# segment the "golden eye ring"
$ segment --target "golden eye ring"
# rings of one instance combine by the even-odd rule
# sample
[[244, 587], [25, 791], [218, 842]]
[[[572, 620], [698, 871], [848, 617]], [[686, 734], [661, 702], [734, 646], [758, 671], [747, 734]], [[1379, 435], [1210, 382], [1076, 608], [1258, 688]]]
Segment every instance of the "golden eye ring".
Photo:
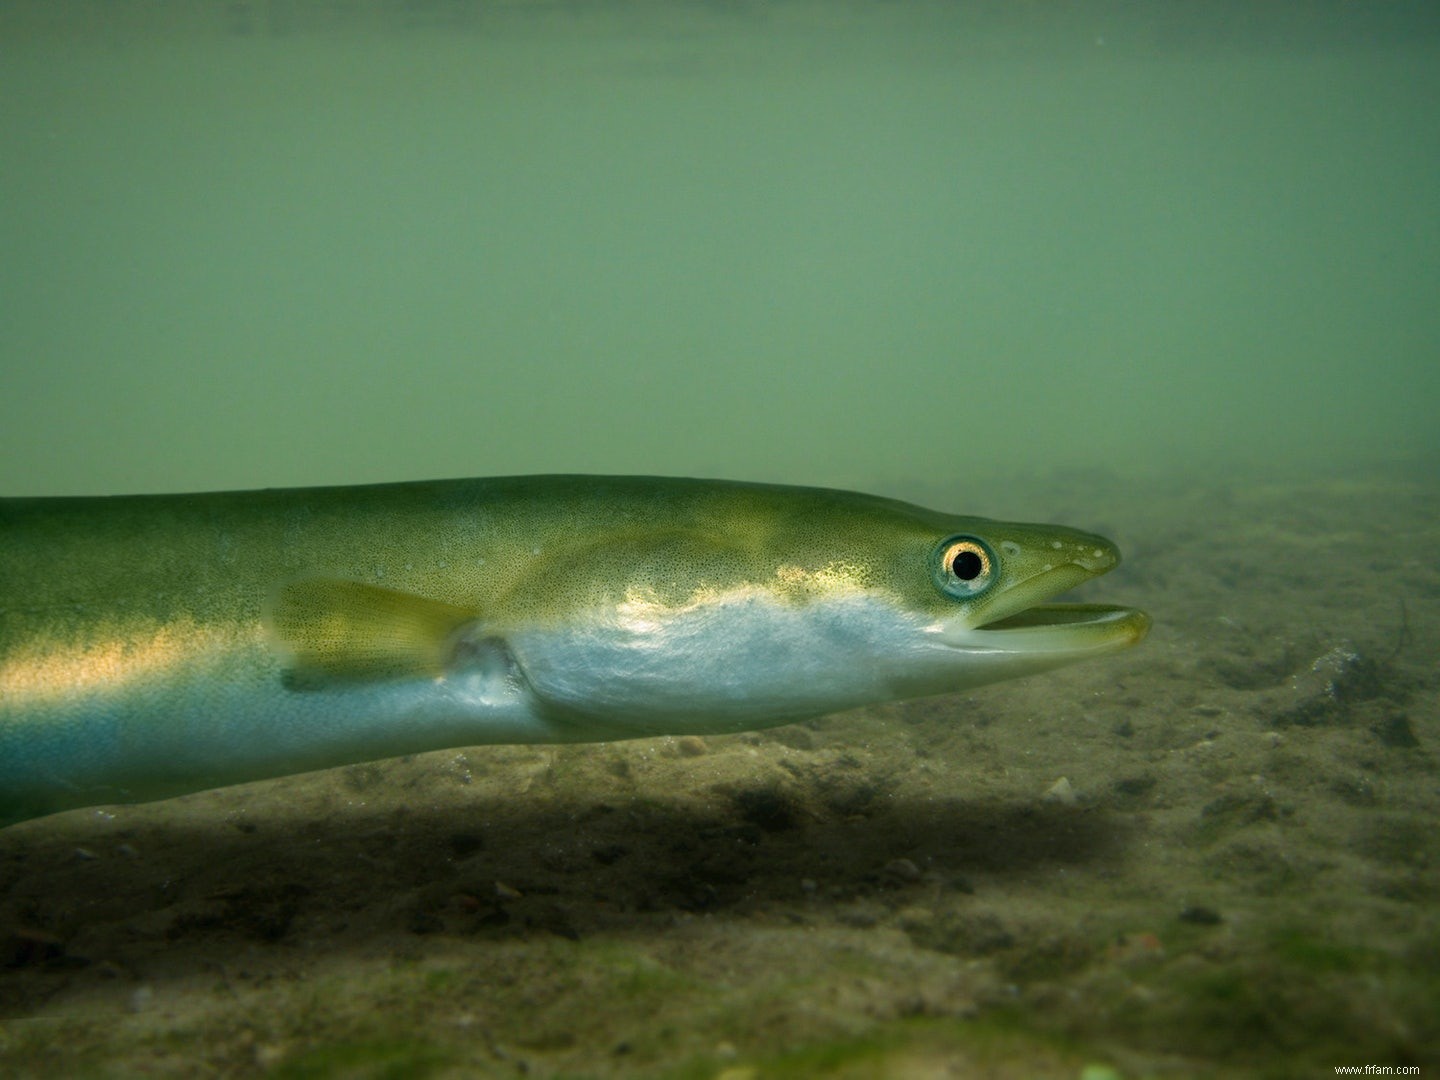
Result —
[[998, 577], [999, 563], [990, 547], [977, 537], [966, 535], [956, 535], [945, 539], [936, 547], [932, 565], [932, 576], [939, 590], [958, 599], [971, 599], [985, 592]]

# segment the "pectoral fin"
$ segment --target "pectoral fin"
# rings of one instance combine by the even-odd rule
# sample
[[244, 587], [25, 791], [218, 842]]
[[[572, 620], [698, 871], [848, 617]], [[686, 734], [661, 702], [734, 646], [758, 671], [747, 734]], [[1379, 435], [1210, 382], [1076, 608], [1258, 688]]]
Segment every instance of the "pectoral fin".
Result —
[[265, 622], [273, 640], [287, 658], [286, 684], [295, 689], [315, 689], [338, 682], [350, 683], [409, 677], [437, 677], [445, 672], [463, 628], [477, 621], [476, 611], [407, 593], [347, 580], [312, 578], [290, 582], [276, 590], [265, 612]]

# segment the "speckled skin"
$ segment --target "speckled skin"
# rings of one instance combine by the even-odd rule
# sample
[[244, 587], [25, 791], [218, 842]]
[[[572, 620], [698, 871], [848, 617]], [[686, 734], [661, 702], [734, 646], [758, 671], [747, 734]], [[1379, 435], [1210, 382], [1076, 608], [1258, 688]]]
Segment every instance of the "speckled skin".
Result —
[[[572, 741], [766, 726], [870, 701], [941, 692], [1043, 668], [1134, 643], [1149, 624], [1140, 613], [1090, 607], [1057, 632], [1035, 613], [1029, 631], [1007, 633], [1021, 647], [997, 649], [965, 635], [1113, 567], [1119, 556], [1106, 540], [1073, 530], [964, 518], [847, 492], [681, 479], [553, 476], [189, 495], [0, 500], [0, 824], [74, 806], [155, 798], [228, 783], [449, 746], [499, 742]], [[266, 623], [267, 607], [284, 584], [313, 578], [365, 583], [472, 611], [447, 670], [306, 685], [289, 669], [295, 658]], [[950, 596], [935, 582], [936, 545], [956, 533], [982, 537], [998, 555], [992, 584], [972, 600]]]

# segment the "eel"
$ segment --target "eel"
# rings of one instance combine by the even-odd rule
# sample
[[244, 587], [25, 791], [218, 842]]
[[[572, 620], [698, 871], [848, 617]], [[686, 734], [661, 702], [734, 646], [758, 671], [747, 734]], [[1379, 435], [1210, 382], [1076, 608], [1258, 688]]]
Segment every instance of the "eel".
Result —
[[151, 800], [236, 783], [435, 749], [497, 743], [557, 743], [748, 731], [873, 703], [948, 693], [1113, 652], [1141, 641], [1151, 621], [1143, 612], [1118, 606], [1045, 602], [1117, 565], [1120, 553], [1108, 539], [1069, 528], [955, 516], [876, 496], [826, 489], [678, 478], [557, 475], [192, 494], [0, 499], [0, 825], [78, 807]]

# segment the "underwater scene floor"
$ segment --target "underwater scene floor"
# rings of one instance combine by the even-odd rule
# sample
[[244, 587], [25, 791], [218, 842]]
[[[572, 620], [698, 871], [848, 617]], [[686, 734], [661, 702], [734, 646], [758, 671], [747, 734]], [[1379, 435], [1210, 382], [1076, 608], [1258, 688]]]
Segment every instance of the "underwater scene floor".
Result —
[[963, 695], [889, 705], [746, 735], [571, 746], [474, 748], [339, 769], [147, 805], [72, 812], [0, 830], [0, 1073], [13, 1077], [634, 1077], [763, 1080], [773, 1077], [1318, 1077], [1372, 1064], [1414, 1076], [1440, 1065], [1440, 486], [1419, 470], [1289, 483], [1208, 478], [1131, 481], [1087, 473], [1009, 489], [1004, 506], [965, 506], [941, 490], [928, 501], [958, 512], [1059, 522], [1110, 534], [1127, 561], [1079, 595], [1149, 610], [1155, 627], [1143, 646], [1116, 657]]

